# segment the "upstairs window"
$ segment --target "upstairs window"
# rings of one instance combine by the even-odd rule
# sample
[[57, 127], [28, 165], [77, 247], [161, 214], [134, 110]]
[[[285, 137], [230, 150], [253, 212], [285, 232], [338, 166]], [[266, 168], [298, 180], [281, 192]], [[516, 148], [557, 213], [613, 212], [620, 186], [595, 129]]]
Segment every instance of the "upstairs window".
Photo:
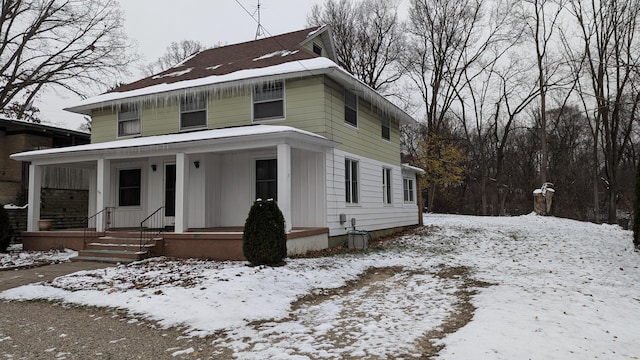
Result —
[[403, 181], [404, 203], [413, 203], [414, 201], [414, 180], [410, 178], [404, 178]]
[[391, 176], [391, 169], [387, 168], [383, 168], [382, 170], [383, 190], [383, 202], [386, 206], [392, 204], [392, 199]]
[[118, 205], [121, 206], [140, 206], [141, 202], [141, 169], [128, 169], [119, 171], [119, 182]]
[[345, 123], [356, 127], [358, 126], [357, 115], [358, 99], [356, 94], [350, 91], [345, 90], [344, 99], [345, 107], [344, 111]]
[[359, 199], [358, 178], [358, 161], [353, 160], [349, 159], [345, 159], [345, 202], [348, 204], [358, 204]]
[[284, 118], [284, 85], [283, 81], [277, 81], [259, 85], [254, 87], [253, 96], [253, 116], [254, 120], [267, 120], [271, 119]]
[[390, 122], [388, 117], [384, 116], [383, 116], [381, 120], [381, 135], [382, 139], [389, 141], [390, 141]]
[[318, 44], [314, 43], [313, 44], [313, 52], [317, 54], [318, 55], [322, 56], [323, 49]]
[[270, 159], [268, 160], [256, 160], [256, 199], [261, 198], [259, 199], [265, 200], [272, 199], [277, 201], [277, 159]]
[[122, 105], [118, 111], [118, 137], [138, 135], [141, 133], [140, 118], [138, 107], [134, 105]]
[[180, 98], [180, 130], [185, 130], [203, 128], [207, 127], [207, 98], [206, 94], [199, 94], [197, 95], [186, 95]]

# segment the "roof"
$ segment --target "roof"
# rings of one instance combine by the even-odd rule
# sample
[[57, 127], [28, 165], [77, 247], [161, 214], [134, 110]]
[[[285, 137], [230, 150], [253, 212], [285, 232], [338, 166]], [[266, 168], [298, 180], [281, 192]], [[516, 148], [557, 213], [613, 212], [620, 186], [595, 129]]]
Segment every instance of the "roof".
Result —
[[124, 92], [161, 84], [169, 84], [214, 76], [220, 76], [248, 69], [258, 69], [295, 61], [313, 59], [321, 56], [304, 48], [304, 44], [314, 38], [327, 32], [328, 27], [322, 26], [297, 31], [252, 41], [208, 49], [195, 54], [178, 64], [167, 70], [132, 83], [115, 88], [111, 92]]
[[[351, 90], [358, 92], [360, 96], [384, 111], [392, 114], [401, 124], [411, 124], [416, 122], [413, 118], [374, 90], [350, 74], [333, 61], [335, 57], [329, 27], [320, 26], [267, 38], [205, 50], [194, 55], [168, 70], [126, 85], [121, 86], [101, 95], [83, 100], [64, 110], [90, 115], [93, 109], [118, 106], [124, 103], [139, 102], [157, 103], [159, 98], [165, 100], [188, 93], [201, 92], [217, 93], [223, 91], [250, 88], [261, 83], [317, 75], [326, 75]], [[322, 37], [329, 57], [324, 57], [304, 48], [304, 45], [318, 37]]]
[[23, 120], [13, 119], [0, 117], [0, 127], [11, 126], [19, 127], [27, 129], [32, 129], [37, 131], [46, 132], [58, 135], [64, 136], [68, 136], [72, 135], [88, 139], [90, 138], [90, 134], [85, 132], [58, 127], [44, 124], [40, 123], [36, 123]]
[[212, 141], [219, 143], [224, 140], [233, 141], [241, 141], [246, 144], [251, 142], [250, 136], [257, 139], [282, 138], [288, 138], [322, 146], [333, 147], [336, 143], [320, 135], [310, 132], [287, 126], [261, 125], [249, 125], [219, 129], [198, 131], [183, 133], [152, 136], [81, 145], [71, 147], [29, 151], [11, 155], [12, 160], [27, 161], [49, 158], [59, 159], [66, 156], [74, 157], [81, 155], [105, 154], [119, 155], [124, 150], [130, 149], [138, 154], [144, 151], [156, 151], [160, 149], [164, 150], [193, 147], [201, 145], [210, 150]]

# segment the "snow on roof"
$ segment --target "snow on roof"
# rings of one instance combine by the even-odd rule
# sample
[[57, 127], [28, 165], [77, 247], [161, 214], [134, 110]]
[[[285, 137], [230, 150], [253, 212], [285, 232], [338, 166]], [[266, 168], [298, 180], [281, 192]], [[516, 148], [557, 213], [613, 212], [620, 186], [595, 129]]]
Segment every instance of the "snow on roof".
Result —
[[280, 51], [275, 51], [261, 56], [253, 59], [253, 61], [257, 61], [274, 57], [281, 56], [279, 57], [284, 57], [288, 55], [292, 55], [298, 53], [298, 50], [291, 51], [287, 50], [278, 50]]
[[158, 79], [168, 77], [178, 77], [186, 74], [192, 71], [194, 69], [192, 68], [186, 68], [186, 69], [169, 73], [157, 75], [153, 76], [152, 79]]
[[170, 83], [163, 83], [128, 91], [120, 92], [110, 92], [80, 101], [74, 106], [64, 110], [81, 113], [88, 113], [85, 111], [102, 106], [112, 106], [116, 105], [126, 98], [128, 102], [139, 100], [138, 101], [152, 100], [143, 98], [150, 95], [154, 99], [161, 94], [165, 94], [168, 96], [173, 92], [196, 88], [212, 91], [215, 90], [210, 86], [221, 85], [230, 85], [230, 83], [244, 80], [248, 80], [273, 76], [308, 72], [311, 76], [313, 71], [320, 70], [336, 69], [340, 67], [328, 58], [320, 57], [316, 58], [289, 62], [268, 67], [242, 70], [227, 74], [221, 75], [214, 75], [202, 78]]
[[404, 163], [400, 166], [402, 166], [402, 169], [407, 170], [420, 174], [425, 174], [426, 172], [426, 171], [420, 168], [412, 166], [406, 163]]
[[310, 132], [287, 126], [261, 125], [250, 125], [237, 127], [163, 135], [134, 138], [75, 146], [31, 151], [23, 152], [11, 155], [11, 158], [16, 160], [31, 159], [35, 159], [47, 155], [71, 155], [86, 152], [110, 150], [130, 148], [137, 148], [150, 147], [207, 140], [212, 140], [228, 138], [237, 138], [246, 136], [291, 133], [297, 134], [329, 144], [331, 141], [320, 135]]

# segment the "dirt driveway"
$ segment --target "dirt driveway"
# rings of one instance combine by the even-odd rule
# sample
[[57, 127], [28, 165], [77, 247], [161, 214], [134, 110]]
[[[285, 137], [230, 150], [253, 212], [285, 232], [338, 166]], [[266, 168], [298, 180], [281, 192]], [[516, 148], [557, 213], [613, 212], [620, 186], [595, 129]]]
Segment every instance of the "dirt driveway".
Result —
[[[34, 302], [5, 302], [0, 305], [0, 357], [16, 359], [85, 359], [89, 358], [122, 359], [230, 359], [234, 353], [232, 345], [228, 343], [224, 332], [208, 337], [185, 337], [182, 328], [163, 329], [155, 323], [131, 317], [122, 310], [72, 306], [56, 303], [38, 301]], [[466, 279], [464, 287], [456, 294], [459, 300], [454, 311], [443, 328], [425, 334], [416, 345], [425, 359], [435, 355], [440, 349], [432, 345], [432, 340], [439, 339], [463, 326], [470, 320], [475, 309], [469, 301], [475, 287], [487, 285], [469, 280], [466, 268], [442, 268], [436, 275], [443, 278], [453, 277]], [[333, 289], [321, 295], [311, 295], [303, 298], [292, 305], [291, 317], [295, 317], [298, 309], [332, 301], [337, 297], [347, 299], [355, 292], [366, 291], [371, 296], [383, 297], [387, 280], [399, 270], [392, 268], [377, 268], [363, 274], [356, 280], [341, 288]], [[99, 269], [108, 265], [93, 263], [66, 263], [45, 267], [0, 273], [0, 290], [32, 282], [48, 280], [67, 273], [84, 269]], [[344, 339], [343, 329], [334, 329], [325, 336]], [[270, 325], [263, 323], [252, 323], [247, 325], [258, 330]], [[351, 311], [360, 311], [358, 302], [353, 302]], [[254, 346], [252, 339], [247, 339], [247, 346]], [[286, 318], [277, 321], [281, 323], [293, 320]], [[277, 338], [270, 339], [277, 342]]]

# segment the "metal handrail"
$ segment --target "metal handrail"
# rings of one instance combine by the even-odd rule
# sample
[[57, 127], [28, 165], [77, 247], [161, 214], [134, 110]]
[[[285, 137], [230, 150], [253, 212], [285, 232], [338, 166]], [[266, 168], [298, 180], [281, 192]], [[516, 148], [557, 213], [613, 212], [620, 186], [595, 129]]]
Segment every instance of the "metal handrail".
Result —
[[158, 235], [164, 231], [164, 214], [163, 212], [164, 206], [161, 206], [140, 222], [140, 252], [144, 251], [143, 247], [155, 239]]
[[[112, 213], [115, 208], [113, 207], [106, 207], [101, 210], [85, 219], [83, 224], [84, 226], [84, 232], [83, 243], [86, 248], [88, 236], [91, 235], [90, 239], [96, 239], [98, 232], [95, 223], [99, 215], [103, 215], [105, 220], [104, 224], [105, 226], [104, 231], [109, 231], [111, 227], [112, 223]], [[93, 232], [89, 226], [89, 225], [92, 220], [94, 223]]]

